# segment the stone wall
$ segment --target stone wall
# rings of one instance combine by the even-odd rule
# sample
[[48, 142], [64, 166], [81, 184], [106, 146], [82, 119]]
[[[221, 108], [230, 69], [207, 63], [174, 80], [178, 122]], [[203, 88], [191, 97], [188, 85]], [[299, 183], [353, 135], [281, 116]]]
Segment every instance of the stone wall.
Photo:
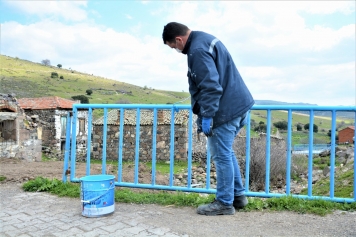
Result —
[[[55, 158], [60, 160], [64, 158], [64, 149], [66, 137], [62, 136], [61, 117], [66, 117], [69, 111], [65, 110], [57, 110], [50, 109], [46, 110], [26, 110], [26, 114], [30, 116], [37, 116], [41, 120], [43, 124], [42, 131], [42, 150], [47, 156], [51, 158]], [[87, 111], [78, 111], [78, 118], [84, 118], [86, 122], [85, 123], [85, 132], [83, 133], [79, 132], [79, 126], [77, 121], [77, 133], [76, 131], [77, 139], [77, 155], [82, 155], [86, 151], [87, 143], [86, 145], [87, 131]]]
[[[156, 148], [156, 160], [165, 161], [169, 161], [170, 157], [170, 125], [157, 125]], [[136, 126], [126, 125], [124, 127], [122, 156], [124, 161], [132, 161], [135, 159], [136, 143]], [[140, 161], [152, 161], [152, 143], [153, 139], [152, 134], [152, 126], [146, 126], [140, 125], [139, 157]], [[186, 160], [187, 156], [187, 127], [185, 126], [175, 125], [174, 146], [174, 160]], [[119, 137], [120, 135], [119, 126], [115, 125], [108, 125], [107, 130], [107, 136], [106, 159], [109, 160], [118, 160]], [[93, 127], [92, 152], [92, 157], [98, 159], [102, 159], [103, 145], [103, 127], [97, 125]]]
[[41, 132], [42, 130], [40, 126], [33, 126], [31, 119], [27, 117], [23, 114], [18, 114], [14, 122], [14, 129], [13, 131], [15, 139], [5, 140], [0, 141], [0, 157], [5, 158], [16, 158], [23, 159], [29, 161], [41, 161], [42, 157], [42, 147]]

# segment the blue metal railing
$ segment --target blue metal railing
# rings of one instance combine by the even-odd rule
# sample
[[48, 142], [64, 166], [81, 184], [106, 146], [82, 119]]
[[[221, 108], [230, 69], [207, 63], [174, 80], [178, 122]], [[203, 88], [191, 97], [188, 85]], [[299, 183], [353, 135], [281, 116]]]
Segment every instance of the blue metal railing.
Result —
[[[266, 155], [265, 159], [266, 163], [265, 192], [253, 192], [249, 190], [251, 149], [250, 145], [251, 135], [250, 113], [247, 117], [248, 122], [246, 126], [246, 159], [245, 182], [246, 196], [265, 197], [279, 197], [290, 195], [298, 198], [309, 199], [318, 199], [350, 203], [356, 201], [356, 164], [354, 161], [353, 198], [334, 197], [335, 177], [335, 164], [336, 112], [341, 111], [346, 111], [355, 113], [354, 119], [356, 116], [356, 106], [301, 106], [271, 105], [261, 106], [255, 105], [251, 110], [262, 110], [267, 111], [267, 118]], [[70, 136], [76, 133], [78, 109], [87, 109], [89, 113], [88, 121], [89, 127], [87, 142], [88, 146], [86, 159], [87, 163], [86, 175], [90, 175], [91, 139], [92, 109], [104, 109], [103, 135], [102, 174], [106, 173], [107, 120], [108, 114], [108, 109], [120, 109], [120, 114], [124, 114], [124, 109], [136, 109], [136, 134], [140, 133], [140, 109], [147, 109], [153, 110], [152, 153], [152, 177], [150, 184], [139, 183], [138, 178], [140, 136], [136, 135], [135, 154], [134, 162], [135, 166], [133, 183], [122, 181], [123, 156], [122, 152], [123, 148], [123, 132], [124, 126], [123, 116], [120, 116], [120, 131], [118, 148], [118, 176], [115, 185], [125, 187], [170, 190], [205, 193], [215, 193], [217, 190], [210, 187], [210, 155], [207, 151], [206, 183], [205, 188], [193, 188], [191, 184], [192, 178], [192, 150], [193, 116], [190, 105], [158, 105], [136, 104], [75, 104], [73, 107], [72, 116], [68, 115], [67, 124], [67, 134], [65, 155], [64, 159], [63, 182], [67, 181], [66, 173], [70, 161], [70, 181], [79, 183], [79, 179], [75, 177], [76, 169], [76, 136]], [[313, 160], [313, 129], [309, 129], [308, 160], [308, 190], [307, 195], [299, 195], [291, 194], [291, 189], [290, 185], [291, 181], [292, 147], [292, 111], [309, 111], [309, 124], [314, 124], [314, 111], [332, 111], [331, 122], [330, 165], [330, 196], [312, 196]], [[174, 123], [171, 123], [170, 150], [170, 166], [169, 185], [158, 185], [155, 183], [156, 177], [156, 146], [157, 120], [157, 110], [171, 110], [171, 121], [174, 121], [176, 111], [185, 110], [189, 111], [188, 126], [188, 153], [187, 157], [188, 165], [187, 187], [175, 186], [173, 182], [174, 178]], [[275, 110], [282, 110], [288, 112], [287, 118], [288, 122], [287, 133], [286, 174], [286, 182], [285, 193], [271, 193], [269, 183], [270, 183], [271, 125], [271, 112]], [[356, 147], [354, 147], [354, 156], [356, 153]], [[355, 123], [356, 128], [356, 118]]]

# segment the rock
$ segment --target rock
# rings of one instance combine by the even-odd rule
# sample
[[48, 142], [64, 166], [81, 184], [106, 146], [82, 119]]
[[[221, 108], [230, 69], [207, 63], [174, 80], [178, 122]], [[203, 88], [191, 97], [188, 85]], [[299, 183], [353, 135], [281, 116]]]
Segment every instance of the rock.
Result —
[[323, 157], [330, 156], [330, 150], [325, 150], [320, 153], [319, 154], [320, 157]]

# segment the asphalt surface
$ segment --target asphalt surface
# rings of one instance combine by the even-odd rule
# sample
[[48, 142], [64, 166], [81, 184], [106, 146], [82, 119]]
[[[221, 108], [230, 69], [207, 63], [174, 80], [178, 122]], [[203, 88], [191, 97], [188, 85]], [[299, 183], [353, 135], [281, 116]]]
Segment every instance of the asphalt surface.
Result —
[[114, 213], [104, 217], [90, 218], [82, 216], [80, 200], [75, 198], [65, 198], [41, 192], [23, 192], [20, 184], [8, 184], [0, 184], [0, 236], [112, 236], [170, 236], [174, 237], [181, 236], [356, 236], [356, 212], [338, 212], [323, 217], [289, 212], [238, 212], [232, 216], [205, 216], [197, 215], [195, 208], [179, 208], [168, 206], [130, 204], [116, 203]]

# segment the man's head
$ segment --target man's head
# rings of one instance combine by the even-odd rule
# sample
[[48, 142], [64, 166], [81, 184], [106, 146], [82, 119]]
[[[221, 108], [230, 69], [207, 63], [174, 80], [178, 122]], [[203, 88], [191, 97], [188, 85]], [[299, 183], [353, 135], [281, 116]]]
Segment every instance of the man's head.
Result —
[[164, 26], [163, 32], [162, 36], [164, 44], [168, 45], [169, 47], [174, 48], [179, 52], [183, 50], [188, 38], [190, 33], [190, 29], [185, 25], [175, 22], [171, 22]]

